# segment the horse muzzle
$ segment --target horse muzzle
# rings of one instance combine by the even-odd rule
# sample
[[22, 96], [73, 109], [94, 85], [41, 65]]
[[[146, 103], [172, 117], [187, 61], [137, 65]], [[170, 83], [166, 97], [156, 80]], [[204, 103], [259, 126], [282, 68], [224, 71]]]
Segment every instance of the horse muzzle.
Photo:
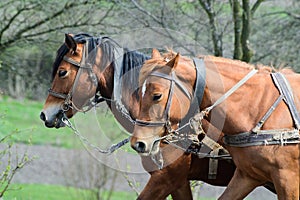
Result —
[[63, 110], [59, 110], [57, 114], [52, 117], [47, 117], [47, 116], [43, 110], [40, 114], [40, 118], [43, 122], [44, 121], [46, 127], [50, 128], [54, 128], [54, 127], [58, 129], [58, 128], [66, 126], [65, 125], [65, 124], [62, 120], [63, 117], [65, 117], [65, 114]]
[[140, 140], [130, 143], [133, 145], [131, 145], [134, 150], [142, 156], [156, 155], [159, 151], [160, 138], [158, 138], [151, 141], [146, 141]]

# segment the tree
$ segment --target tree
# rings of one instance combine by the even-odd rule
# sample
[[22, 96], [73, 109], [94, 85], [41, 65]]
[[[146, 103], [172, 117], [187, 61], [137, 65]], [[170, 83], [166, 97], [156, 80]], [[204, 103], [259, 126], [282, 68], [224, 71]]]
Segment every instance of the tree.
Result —
[[[83, 0], [71, 2], [66, 0], [61, 1], [31, 0], [24, 1], [4, 0], [0, 4], [0, 18], [1, 22], [0, 27], [0, 58], [3, 62], [0, 75], [1, 79], [6, 81], [1, 83], [0, 87], [3, 87], [12, 97], [22, 98], [35, 95], [40, 98], [46, 94], [40, 92], [41, 85], [49, 84], [49, 79], [47, 75], [50, 74], [53, 57], [58, 45], [63, 40], [57, 40], [58, 34], [62, 35], [62, 32], [72, 32], [76, 30], [80, 32], [84, 30], [91, 30], [95, 25], [98, 29], [105, 26], [105, 20], [110, 17], [114, 5], [105, 1], [87, 0]], [[47, 70], [46, 76], [40, 76], [45, 74]]]
[[82, 27], [104, 25], [103, 21], [108, 17], [114, 6], [104, 1], [95, 1], [83, 0], [74, 2], [66, 1], [44, 1], [35, 0], [21, 1], [5, 0], [1, 1], [0, 8], [2, 14], [0, 20], [1, 20], [0, 33], [0, 48], [2, 52], [6, 48], [24, 41], [32, 41], [44, 39], [45, 40], [48, 34], [59, 31], [65, 31], [69, 28], [75, 28]]
[[251, 62], [250, 61], [253, 55], [253, 51], [250, 47], [249, 41], [251, 34], [251, 28], [252, 20], [256, 10], [257, 10], [260, 5], [264, 0], [258, 0], [254, 3], [252, 7], [250, 5], [250, 1], [248, 0], [242, 0], [242, 6], [240, 1], [238, 0], [230, 0], [230, 1], [232, 8], [233, 17], [234, 25], [234, 37], [235, 35], [234, 44], [234, 53], [233, 58], [236, 59], [242, 60], [247, 62]]
[[[285, 4], [280, 1], [272, 1], [258, 0], [254, 1], [244, 0], [231, 0], [227, 1], [213, 0], [202, 0], [182, 1], [178, 0], [174, 2], [163, 0], [154, 2], [150, 4], [148, 1], [142, 0], [138, 1], [134, 0], [129, 0], [125, 1], [115, 0], [115, 4], [128, 16], [130, 21], [128, 28], [133, 27], [160, 27], [165, 28], [165, 34], [172, 38], [176, 44], [176, 35], [168, 34], [169, 30], [176, 30], [188, 35], [204, 47], [208, 52], [218, 56], [230, 57], [248, 62], [253, 59], [256, 61], [263, 61], [259, 55], [261, 49], [255, 49], [261, 42], [257, 36], [259, 33], [266, 37], [273, 37], [273, 33], [269, 35], [265, 34], [272, 28], [272, 24], [265, 24], [263, 13], [272, 13], [274, 9], [280, 9], [280, 12], [285, 12], [291, 8], [296, 11], [298, 7], [292, 4], [298, 4], [293, 0], [289, 0], [290, 4]], [[281, 14], [277, 12], [268, 19], [271, 21], [281, 16]], [[280, 29], [274, 34], [279, 35], [286, 30]], [[191, 56], [200, 52], [190, 52]], [[183, 43], [177, 43], [185, 48]], [[263, 50], [262, 53], [267, 51]]]

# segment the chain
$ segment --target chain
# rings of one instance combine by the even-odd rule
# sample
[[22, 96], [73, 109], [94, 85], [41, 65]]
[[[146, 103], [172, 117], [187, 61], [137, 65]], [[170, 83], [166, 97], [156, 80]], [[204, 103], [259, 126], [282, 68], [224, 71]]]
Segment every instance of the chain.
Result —
[[74, 134], [80, 139], [80, 141], [89, 146], [100, 153], [105, 154], [110, 154], [114, 152], [116, 150], [123, 146], [130, 141], [130, 137], [127, 138], [123, 140], [116, 144], [112, 144], [109, 148], [104, 150], [99, 148], [99, 147], [93, 144], [86, 138], [82, 135], [80, 133], [76, 128], [66, 116], [63, 116], [61, 120], [66, 126], [73, 130]]

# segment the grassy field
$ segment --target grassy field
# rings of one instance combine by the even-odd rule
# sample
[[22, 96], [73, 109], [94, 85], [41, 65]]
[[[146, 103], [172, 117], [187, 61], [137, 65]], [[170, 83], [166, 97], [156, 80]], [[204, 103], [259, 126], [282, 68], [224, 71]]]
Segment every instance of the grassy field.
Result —
[[[75, 148], [81, 146], [80, 142], [74, 135], [72, 130], [66, 127], [58, 129], [52, 128], [50, 129], [45, 127], [43, 123], [39, 118], [40, 113], [44, 103], [26, 100], [19, 101], [5, 96], [0, 97], [0, 139], [12, 133], [12, 140], [15, 142], [36, 144], [57, 146], [67, 148]], [[107, 109], [103, 103], [103, 108], [97, 108], [97, 112], [96, 115], [92, 113], [85, 114], [81, 113], [78, 113], [72, 123], [76, 122], [77, 128], [87, 137], [91, 140], [95, 140], [105, 134], [106, 140], [102, 140], [102, 142], [107, 144], [111, 142], [114, 143], [126, 137], [126, 135], [122, 129], [115, 120], [112, 114]]]
[[14, 142], [28, 143], [29, 141], [33, 144], [45, 144], [58, 146], [69, 147], [73, 146], [73, 136], [71, 130], [67, 129], [62, 129], [58, 130], [54, 129], [49, 129], [45, 128], [42, 122], [39, 118], [39, 114], [42, 108], [42, 103], [33, 101], [25, 100], [20, 101], [12, 99], [8, 97], [0, 97], [0, 124], [1, 128], [0, 133], [0, 139], [7, 135], [12, 134], [12, 138]]
[[[28, 184], [14, 184], [10, 186], [11, 190], [4, 194], [3, 200], [61, 200], [90, 200], [97, 199], [97, 195], [96, 191], [81, 189], [71, 187], [67, 187], [55, 185]], [[102, 200], [108, 199], [109, 196], [113, 200], [135, 199], [137, 197], [133, 193], [123, 192], [114, 192], [110, 194], [108, 191], [102, 191], [100, 194]]]

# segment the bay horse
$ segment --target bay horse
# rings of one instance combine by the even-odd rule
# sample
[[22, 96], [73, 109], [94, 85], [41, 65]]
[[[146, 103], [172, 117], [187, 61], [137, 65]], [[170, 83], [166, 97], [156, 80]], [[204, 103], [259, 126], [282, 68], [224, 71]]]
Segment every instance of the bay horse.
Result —
[[[237, 168], [229, 184], [219, 199], [242, 199], [255, 188], [268, 182], [274, 183], [278, 199], [288, 199], [299, 200], [299, 120], [298, 116], [300, 92], [299, 87], [300, 75], [290, 70], [285, 69], [278, 73], [274, 73], [267, 67], [262, 67], [258, 69], [251, 65], [240, 61], [210, 56], [204, 56], [200, 59], [192, 59], [178, 54], [167, 63], [160, 58], [153, 58], [146, 61], [140, 72], [139, 84], [141, 88], [139, 92], [141, 97], [139, 100], [140, 110], [131, 140], [132, 147], [141, 155], [157, 154], [161, 149], [157, 143], [161, 143], [172, 134], [179, 130], [178, 125], [190, 111], [193, 100], [200, 94], [193, 94], [195, 87], [202, 87], [201, 98], [198, 105], [200, 112], [194, 115], [199, 116], [199, 122], [205, 120], [225, 134], [222, 140], [226, 148], [230, 153]], [[199, 67], [195, 66], [196, 62], [201, 62], [202, 71], [206, 74], [199, 74]], [[202, 79], [202, 86], [197, 85], [198, 78]], [[202, 123], [203, 129], [208, 123]]]
[[[66, 126], [62, 121], [62, 117], [66, 116], [70, 118], [77, 112], [83, 111], [83, 106], [91, 106], [90, 98], [94, 97], [96, 93], [100, 93], [110, 108], [117, 119], [128, 132], [132, 132], [134, 126], [123, 114], [117, 107], [115, 100], [112, 99], [119, 95], [115, 93], [117, 81], [119, 80], [119, 75], [130, 71], [135, 70], [129, 80], [124, 81], [121, 89], [123, 98], [122, 98], [124, 105], [129, 112], [132, 118], [135, 119], [138, 113], [138, 96], [134, 90], [138, 83], [137, 79], [143, 62], [150, 58], [139, 52], [135, 51], [127, 51], [119, 46], [118, 44], [108, 37], [93, 37], [90, 35], [83, 33], [75, 35], [66, 34], [64, 44], [58, 49], [56, 58], [53, 65], [52, 80], [52, 85], [42, 111], [40, 117], [48, 128], [58, 128]], [[197, 156], [184, 153], [177, 159], [179, 150], [174, 149], [170, 151], [163, 152], [163, 158], [166, 160], [176, 157], [176, 161], [170, 164], [161, 170], [158, 170], [157, 166], [148, 156], [142, 157], [143, 166], [149, 172], [151, 176], [146, 186], [139, 196], [138, 199], [153, 199], [153, 194], [159, 199], [165, 199], [170, 193], [174, 199], [192, 199], [192, 195], [189, 183], [189, 180], [201, 180], [210, 184], [221, 186], [226, 186], [229, 182], [234, 173], [235, 167], [233, 163], [223, 160], [219, 161], [216, 179], [208, 179], [208, 168], [209, 159], [205, 158], [201, 159]]]

